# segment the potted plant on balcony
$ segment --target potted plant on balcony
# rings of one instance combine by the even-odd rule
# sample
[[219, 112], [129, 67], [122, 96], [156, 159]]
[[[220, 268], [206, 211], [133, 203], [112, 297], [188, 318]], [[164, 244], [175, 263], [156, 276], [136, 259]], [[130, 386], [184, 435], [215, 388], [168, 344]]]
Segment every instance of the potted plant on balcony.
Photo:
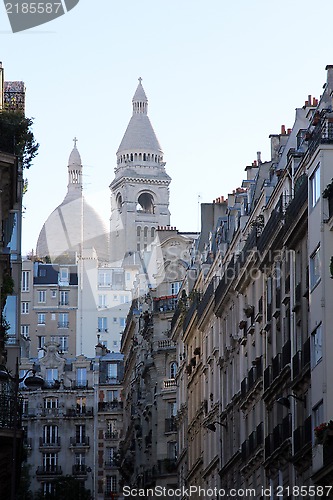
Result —
[[325, 422], [320, 424], [319, 426], [315, 427], [314, 431], [316, 439], [316, 443], [319, 444], [326, 444], [332, 441], [333, 435], [333, 420], [328, 421], [330, 422]]

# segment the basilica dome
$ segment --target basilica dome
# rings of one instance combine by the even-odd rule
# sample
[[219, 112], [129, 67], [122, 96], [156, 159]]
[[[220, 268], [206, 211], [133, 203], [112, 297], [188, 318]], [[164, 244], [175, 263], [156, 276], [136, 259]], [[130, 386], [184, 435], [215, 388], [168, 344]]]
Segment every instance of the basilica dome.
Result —
[[68, 186], [67, 193], [63, 201], [50, 215], [47, 219], [42, 228], [38, 238], [36, 252], [38, 257], [44, 258], [47, 257], [52, 261], [75, 261], [76, 255], [80, 255], [83, 249], [94, 249], [99, 260], [108, 260], [109, 253], [108, 236], [108, 229], [106, 225], [93, 207], [87, 203], [82, 192], [82, 167], [81, 158], [77, 148], [76, 141], [74, 147], [69, 157], [68, 166]]

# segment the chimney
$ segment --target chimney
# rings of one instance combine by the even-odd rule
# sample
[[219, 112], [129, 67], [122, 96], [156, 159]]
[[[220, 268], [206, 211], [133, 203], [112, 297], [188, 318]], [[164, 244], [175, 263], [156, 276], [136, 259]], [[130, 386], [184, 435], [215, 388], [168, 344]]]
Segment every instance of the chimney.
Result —
[[287, 130], [287, 135], [290, 135], [292, 130], [293, 129], [289, 128]]
[[262, 162], [261, 159], [261, 153], [259, 150], [257, 153], [257, 162], [258, 166], [260, 166]]
[[281, 125], [281, 135], [286, 135], [285, 125]]

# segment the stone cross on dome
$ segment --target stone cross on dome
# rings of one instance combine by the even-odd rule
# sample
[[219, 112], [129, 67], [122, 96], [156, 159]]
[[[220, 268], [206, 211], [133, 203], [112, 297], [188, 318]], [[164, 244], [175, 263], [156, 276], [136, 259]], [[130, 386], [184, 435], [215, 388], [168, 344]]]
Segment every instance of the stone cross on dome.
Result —
[[74, 147], [76, 147], [76, 142], [77, 144], [78, 140], [75, 136], [73, 140], [74, 144]]

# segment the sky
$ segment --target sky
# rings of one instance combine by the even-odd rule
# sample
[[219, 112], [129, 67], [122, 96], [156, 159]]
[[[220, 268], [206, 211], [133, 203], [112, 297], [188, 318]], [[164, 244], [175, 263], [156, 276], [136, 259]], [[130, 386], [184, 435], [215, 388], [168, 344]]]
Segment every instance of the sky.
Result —
[[67, 190], [67, 166], [75, 135], [82, 160], [85, 195], [107, 221], [110, 216], [110, 186], [116, 164], [116, 153], [132, 113], [132, 99], [140, 76], [149, 101], [149, 116], [163, 149], [167, 173], [171, 176], [170, 195], [171, 225], [182, 231], [199, 231], [199, 203], [208, 203], [240, 186], [245, 175], [244, 168], [256, 159], [258, 150], [262, 152], [262, 160], [270, 160], [269, 135], [279, 133], [283, 123], [287, 128], [293, 125], [296, 107], [302, 107], [309, 94], [319, 98], [326, 79], [325, 66], [333, 63], [333, 42], [329, 20], [333, 18], [333, 4], [332, 0], [276, 2], [264, 0], [200, 0], [80, 0], [77, 6], [63, 16], [39, 27], [13, 34], [3, 4], [0, 5], [0, 56], [5, 72], [5, 80], [24, 80], [26, 87], [26, 116], [34, 118], [33, 130], [40, 147], [38, 156], [30, 169], [24, 172], [29, 184], [23, 200], [24, 209], [22, 253], [26, 254], [36, 247], [37, 238], [46, 218], [62, 202]]

